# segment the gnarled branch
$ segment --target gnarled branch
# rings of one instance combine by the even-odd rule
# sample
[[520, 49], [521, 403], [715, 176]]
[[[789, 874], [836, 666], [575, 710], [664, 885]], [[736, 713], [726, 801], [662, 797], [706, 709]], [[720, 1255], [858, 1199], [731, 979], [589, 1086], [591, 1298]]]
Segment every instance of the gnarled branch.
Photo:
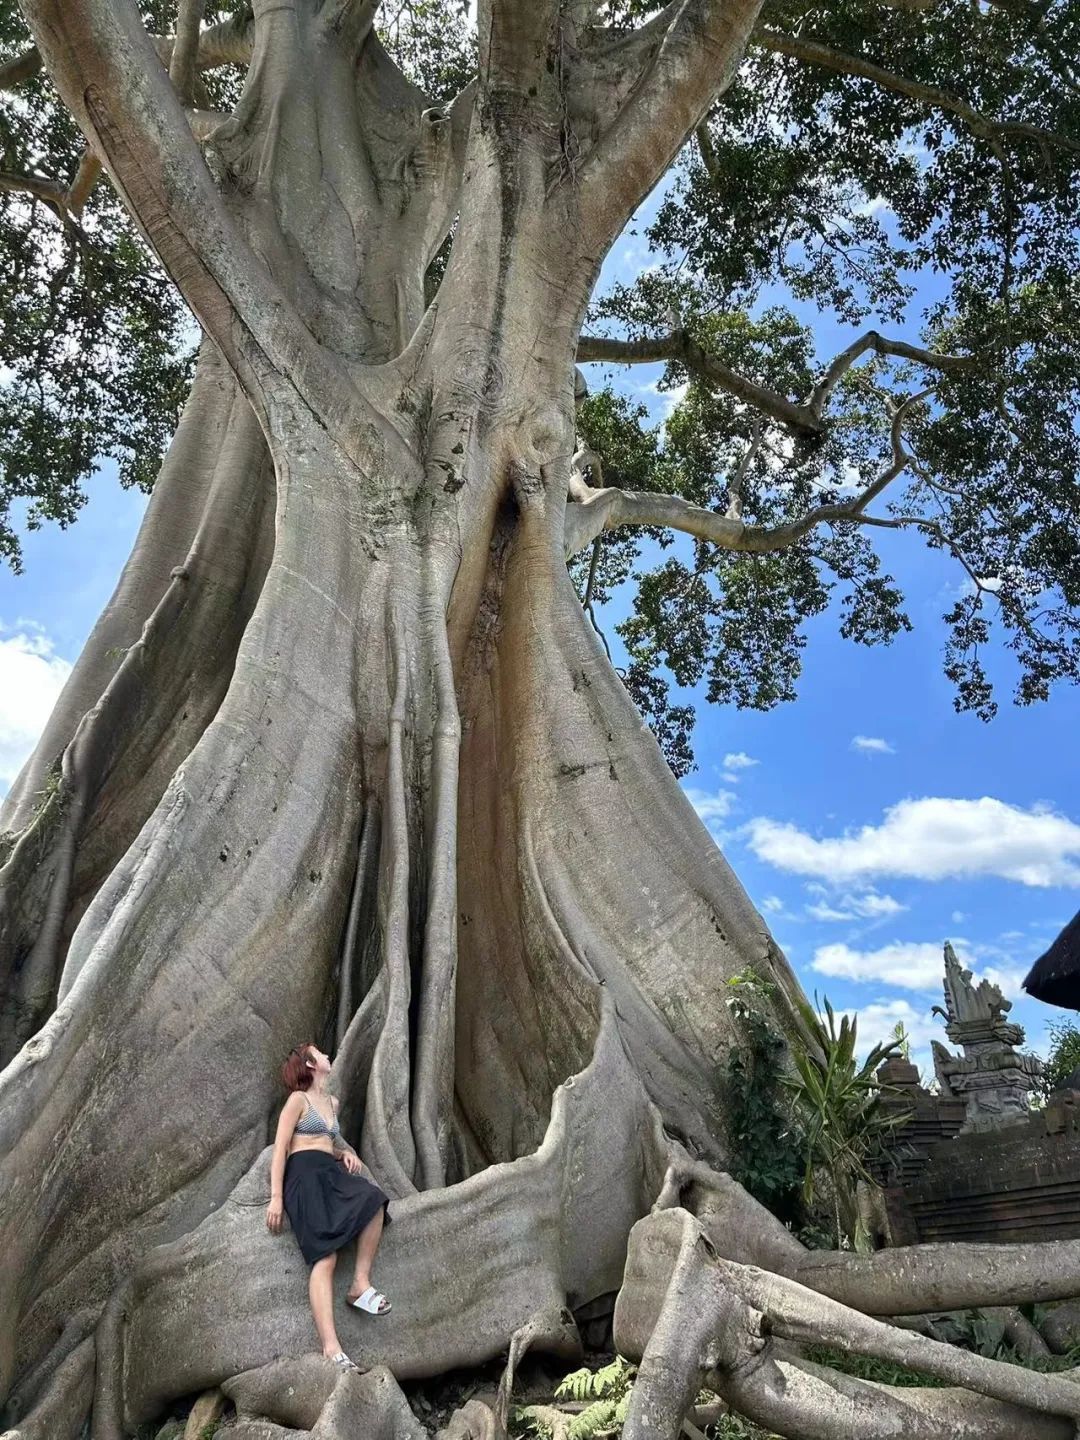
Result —
[[794, 402], [736, 372], [703, 349], [684, 328], [665, 335], [631, 340], [582, 335], [577, 348], [577, 362], [602, 361], [631, 364], [673, 361], [681, 364], [691, 373], [748, 404], [795, 433], [807, 436], [820, 435], [824, 429], [824, 413], [829, 399], [841, 376], [866, 352], [908, 359], [932, 368], [948, 372], [971, 370], [978, 362], [977, 357], [947, 355], [882, 335], [872, 329], [848, 346], [830, 364], [806, 404]]
[[682, 364], [692, 373], [749, 404], [797, 433], [812, 434], [821, 431], [820, 417], [815, 417], [810, 409], [744, 377], [709, 354], [684, 329], [673, 331], [667, 335], [633, 340], [625, 340], [583, 335], [578, 342], [577, 362], [610, 361], [629, 364], [674, 361]]
[[204, 10], [205, 0], [180, 0], [176, 33], [169, 65], [169, 76], [182, 103], [189, 106], [192, 102], [202, 21]]
[[603, 531], [624, 525], [655, 526], [678, 530], [732, 551], [762, 554], [788, 549], [821, 523], [878, 524], [877, 519], [863, 515], [867, 506], [908, 467], [912, 458], [903, 443], [902, 423], [910, 408], [933, 391], [931, 386], [905, 399], [894, 409], [891, 429], [892, 461], [871, 483], [850, 500], [817, 506], [798, 519], [776, 526], [747, 525], [742, 519], [701, 507], [667, 492], [634, 492], [613, 487], [593, 490], [581, 484], [572, 487], [564, 525], [564, 548], [568, 557], [593, 541]]
[[[941, 1440], [958, 1435], [1067, 1435], [1057, 1416], [1074, 1425], [1080, 1416], [1080, 1388], [1066, 1376], [1040, 1374], [975, 1355], [869, 1317], [779, 1275], [721, 1258], [698, 1218], [676, 1208], [655, 1212], [632, 1230], [626, 1270], [614, 1317], [616, 1344], [621, 1353], [642, 1359], [624, 1432], [625, 1440], [673, 1440], [696, 1388], [703, 1380], [752, 1418], [813, 1440], [847, 1440], [855, 1435], [898, 1433], [885, 1428], [860, 1429], [867, 1417], [827, 1402], [847, 1390], [872, 1414], [867, 1393], [845, 1387], [845, 1378], [824, 1368], [808, 1367], [818, 1392], [815, 1404], [801, 1390], [801, 1361], [790, 1371], [776, 1372], [783, 1357], [776, 1340], [821, 1345], [872, 1356], [962, 1388], [951, 1406], [927, 1412], [918, 1393], [907, 1400], [913, 1422], [901, 1431], [924, 1440]], [[964, 1428], [963, 1414], [970, 1402], [983, 1428], [973, 1432]], [[896, 1406], [886, 1405], [886, 1416], [894, 1421]], [[789, 1373], [793, 1382], [789, 1389], [782, 1382]]]
[[926, 108], [944, 111], [962, 119], [972, 132], [983, 139], [997, 140], [1005, 137], [1032, 141], [1080, 153], [1080, 140], [1025, 122], [999, 120], [984, 114], [962, 98], [939, 87], [908, 79], [862, 58], [835, 49], [811, 38], [790, 35], [761, 26], [753, 32], [752, 43], [761, 48], [856, 78], [868, 79], [885, 90], [904, 95]]

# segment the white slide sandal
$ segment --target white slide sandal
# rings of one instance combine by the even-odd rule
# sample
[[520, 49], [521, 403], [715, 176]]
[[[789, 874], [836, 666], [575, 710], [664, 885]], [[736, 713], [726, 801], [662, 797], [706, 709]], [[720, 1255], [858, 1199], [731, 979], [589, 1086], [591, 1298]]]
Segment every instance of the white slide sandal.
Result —
[[389, 1313], [392, 1307], [384, 1295], [371, 1286], [354, 1299], [347, 1301], [352, 1307], [373, 1315], [381, 1315]]

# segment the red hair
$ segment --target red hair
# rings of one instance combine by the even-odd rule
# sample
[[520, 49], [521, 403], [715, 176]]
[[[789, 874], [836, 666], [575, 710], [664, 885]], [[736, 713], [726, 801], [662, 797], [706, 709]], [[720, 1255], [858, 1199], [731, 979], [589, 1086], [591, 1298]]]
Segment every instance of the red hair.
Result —
[[282, 1081], [289, 1091], [305, 1091], [313, 1084], [314, 1075], [307, 1063], [310, 1051], [315, 1048], [312, 1041], [292, 1048], [282, 1067], [281, 1072]]

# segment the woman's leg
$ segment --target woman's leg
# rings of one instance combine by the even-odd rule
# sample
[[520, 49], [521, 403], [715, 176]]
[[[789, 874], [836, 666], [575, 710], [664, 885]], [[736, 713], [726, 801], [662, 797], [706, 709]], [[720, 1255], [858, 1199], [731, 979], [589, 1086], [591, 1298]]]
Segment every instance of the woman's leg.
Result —
[[357, 1241], [355, 1268], [352, 1284], [346, 1295], [351, 1302], [371, 1286], [370, 1271], [380, 1241], [384, 1223], [384, 1207], [380, 1206], [379, 1210], [359, 1235]]
[[334, 1322], [332, 1281], [337, 1258], [335, 1253], [318, 1261], [312, 1266], [309, 1279], [309, 1300], [323, 1354], [331, 1357], [342, 1351]]

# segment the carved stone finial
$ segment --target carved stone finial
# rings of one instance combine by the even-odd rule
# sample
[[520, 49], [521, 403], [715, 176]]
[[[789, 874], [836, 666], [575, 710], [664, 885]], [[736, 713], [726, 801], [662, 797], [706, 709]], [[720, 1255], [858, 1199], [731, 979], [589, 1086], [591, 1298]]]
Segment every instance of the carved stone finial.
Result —
[[967, 1099], [967, 1112], [961, 1132], [999, 1128], [1026, 1119], [1030, 1112], [1028, 1098], [1042, 1072], [1042, 1062], [1032, 1055], [1018, 1053], [1016, 1047], [1024, 1041], [1024, 1029], [1004, 1018], [1012, 1006], [996, 985], [985, 979], [975, 985], [972, 972], [963, 968], [950, 943], [944, 943], [945, 972], [944, 985], [945, 1009], [934, 1007], [945, 1018], [947, 1038], [962, 1048], [963, 1056], [954, 1055], [937, 1041], [933, 1042], [934, 1067], [943, 1095]]

